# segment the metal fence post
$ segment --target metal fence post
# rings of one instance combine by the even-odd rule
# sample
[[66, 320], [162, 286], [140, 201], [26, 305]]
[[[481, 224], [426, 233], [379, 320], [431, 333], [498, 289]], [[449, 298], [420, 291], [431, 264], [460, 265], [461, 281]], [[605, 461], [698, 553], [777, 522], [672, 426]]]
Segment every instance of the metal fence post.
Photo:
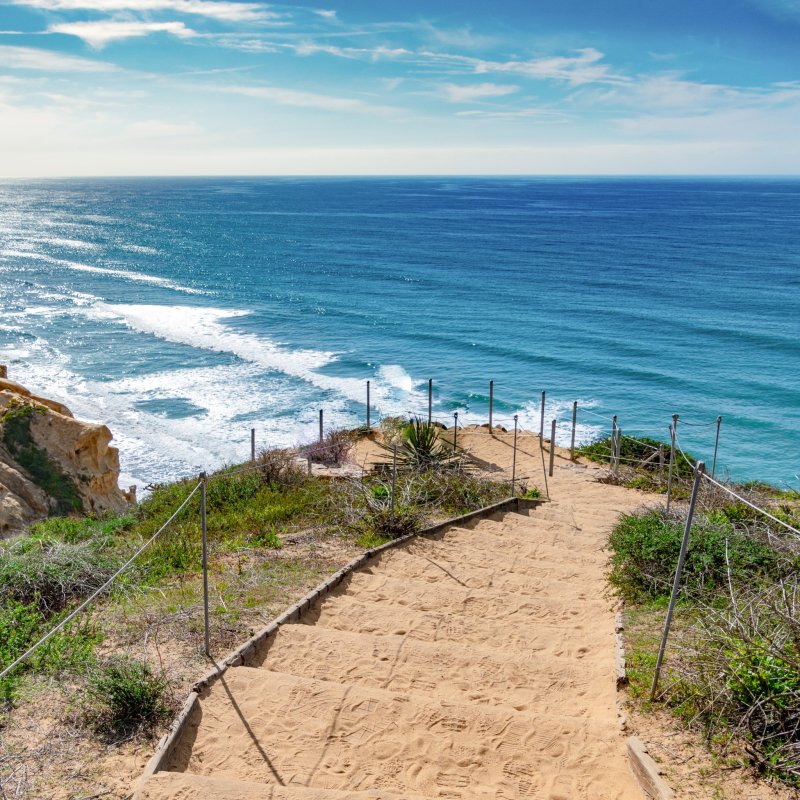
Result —
[[612, 416], [611, 444], [610, 442], [610, 455], [609, 466], [611, 467], [613, 464], [615, 452], [616, 431], [617, 427], [617, 415]]
[[428, 424], [430, 425], [432, 421], [432, 386], [433, 382], [432, 379], [429, 379], [428, 384]]
[[550, 449], [549, 460], [549, 467], [548, 472], [550, 477], [553, 476], [555, 449], [556, 420], [553, 418], [551, 425]]
[[517, 444], [518, 415], [514, 414], [514, 436], [513, 445], [512, 468], [512, 497], [516, 495], [515, 485], [516, 475], [516, 466]]
[[720, 431], [720, 428], [722, 420], [722, 416], [718, 416], [716, 420], [716, 431], [714, 451], [712, 466], [711, 477], [714, 478], [715, 476], [715, 470], [717, 458], [718, 447]]
[[457, 439], [458, 417], [458, 412], [454, 412], [454, 418], [453, 441], [453, 450], [455, 453], [457, 446]]
[[674, 414], [672, 418], [674, 422], [670, 427], [671, 446], [668, 471], [667, 497], [666, 504], [666, 513], [669, 514], [671, 498], [671, 493], [673, 473], [673, 466], [675, 458], [676, 431], [678, 420], [678, 415]]
[[371, 426], [370, 413], [370, 382], [371, 381], [367, 380], [366, 385], [366, 426], [369, 431]]
[[210, 657], [210, 636], [209, 613], [208, 565], [207, 529], [206, 508], [206, 491], [207, 477], [205, 472], [200, 473], [201, 491], [201, 525], [202, 547], [203, 590], [204, 608], [204, 638], [205, 654]]
[[490, 380], [489, 385], [489, 432], [492, 433], [493, 423], [493, 404], [494, 382], [493, 380]]
[[541, 393], [540, 425], [540, 449], [543, 449], [543, 436], [544, 430], [545, 408], [546, 392], [543, 390]]
[[393, 452], [392, 480], [391, 501], [391, 515], [394, 519], [395, 511], [395, 495], [397, 471], [397, 442], [393, 442], [392, 452]]
[[576, 430], [577, 414], [578, 402], [574, 401], [573, 405], [572, 418], [571, 443], [570, 446], [570, 459], [574, 461], [575, 455], [575, 448]]
[[256, 457], [256, 433], [255, 428], [251, 428], [251, 462], [255, 463]]
[[319, 443], [322, 444], [324, 440], [323, 425], [323, 410], [322, 407], [319, 411]]
[[680, 587], [680, 583], [689, 541], [689, 537], [700, 484], [705, 468], [704, 462], [697, 462], [694, 474], [694, 480], [690, 503], [673, 583], [671, 595], [659, 650], [650, 694], [651, 700], [655, 699], [665, 650], [675, 605]]
[[618, 475], [619, 468], [621, 455], [621, 444], [622, 438], [621, 427], [618, 427], [616, 435], [616, 444], [615, 451], [614, 468], [613, 473], [615, 477]]

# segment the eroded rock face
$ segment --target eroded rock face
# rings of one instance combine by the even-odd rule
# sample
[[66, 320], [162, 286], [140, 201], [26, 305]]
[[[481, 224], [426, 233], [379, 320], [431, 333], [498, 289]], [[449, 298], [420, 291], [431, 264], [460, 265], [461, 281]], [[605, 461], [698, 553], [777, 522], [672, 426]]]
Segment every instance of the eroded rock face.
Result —
[[119, 451], [109, 445], [113, 435], [107, 426], [82, 422], [74, 418], [68, 408], [60, 403], [36, 396], [19, 384], [7, 379], [5, 370], [0, 367], [0, 539], [25, 531], [28, 525], [53, 513], [81, 512], [95, 514], [107, 511], [118, 512], [123, 511], [133, 498], [119, 489]]

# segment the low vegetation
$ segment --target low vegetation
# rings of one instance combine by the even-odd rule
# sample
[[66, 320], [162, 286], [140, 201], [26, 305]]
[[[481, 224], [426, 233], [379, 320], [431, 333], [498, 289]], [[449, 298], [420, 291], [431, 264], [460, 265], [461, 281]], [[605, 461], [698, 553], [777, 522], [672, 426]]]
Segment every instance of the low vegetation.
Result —
[[[632, 437], [621, 435], [619, 465], [614, 474], [609, 474], [604, 481], [650, 492], [663, 493], [667, 491], [670, 458], [672, 458], [673, 496], [679, 499], [688, 496], [693, 469], [676, 448], [674, 456], [670, 445], [648, 437]], [[576, 451], [578, 455], [596, 462], [608, 464], [611, 456], [611, 436], [594, 441]], [[687, 458], [694, 463], [694, 458], [687, 453]], [[659, 457], [659, 449], [664, 459]]]
[[[746, 763], [783, 782], [800, 787], [800, 540], [782, 527], [724, 493], [705, 485], [692, 529], [677, 608], [656, 704], [665, 704], [687, 725], [698, 729], [723, 762]], [[622, 518], [610, 537], [611, 585], [627, 606], [626, 640], [631, 695], [646, 710], [653, 705], [649, 696], [660, 634], [682, 538], [686, 505], [667, 516], [661, 508]], [[795, 527], [800, 523], [800, 497], [794, 492], [781, 492], [762, 485], [736, 486], [736, 491]]]

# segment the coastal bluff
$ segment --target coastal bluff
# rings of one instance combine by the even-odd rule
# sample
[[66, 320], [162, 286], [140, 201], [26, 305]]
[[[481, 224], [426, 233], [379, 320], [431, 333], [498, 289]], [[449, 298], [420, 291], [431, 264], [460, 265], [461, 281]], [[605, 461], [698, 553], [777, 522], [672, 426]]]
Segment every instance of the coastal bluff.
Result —
[[23, 533], [30, 524], [54, 514], [121, 512], [134, 500], [134, 495], [119, 489], [119, 456], [117, 448], [111, 447], [112, 434], [107, 426], [76, 420], [66, 405], [36, 395], [8, 378], [7, 367], [0, 365], [0, 539]]

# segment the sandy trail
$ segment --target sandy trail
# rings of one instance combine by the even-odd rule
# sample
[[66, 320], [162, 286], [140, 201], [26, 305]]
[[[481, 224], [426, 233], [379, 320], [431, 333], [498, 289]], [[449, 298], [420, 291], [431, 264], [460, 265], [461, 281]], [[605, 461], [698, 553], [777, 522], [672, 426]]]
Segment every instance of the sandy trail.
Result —
[[[201, 698], [201, 712], [183, 735], [167, 771], [149, 778], [139, 795], [142, 800], [264, 798], [277, 800], [391, 800], [395, 798], [445, 798], [641, 800], [642, 794], [630, 774], [616, 710], [614, 655], [614, 615], [604, 591], [605, 540], [618, 515], [640, 506], [646, 496], [595, 482], [594, 468], [570, 465], [561, 457], [549, 485], [551, 502], [526, 514], [508, 514], [450, 530], [434, 538], [419, 538], [372, 561], [296, 624], [283, 627], [255, 665], [232, 668]], [[493, 436], [480, 431], [459, 433], [459, 441], [499, 474], [510, 470], [511, 434]], [[543, 488], [538, 438], [523, 437], [516, 471]]]

